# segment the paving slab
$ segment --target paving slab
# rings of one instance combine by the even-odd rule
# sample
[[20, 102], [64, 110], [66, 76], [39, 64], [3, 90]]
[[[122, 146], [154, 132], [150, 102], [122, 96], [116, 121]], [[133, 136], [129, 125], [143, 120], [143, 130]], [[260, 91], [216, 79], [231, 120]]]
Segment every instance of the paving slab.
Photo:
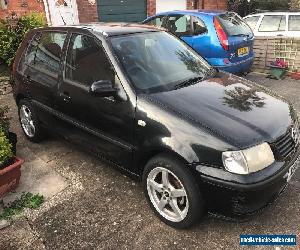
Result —
[[[45, 200], [47, 200], [58, 193], [65, 189], [68, 185], [67, 181], [52, 168], [51, 165], [42, 160], [38, 158], [30, 161], [25, 161], [21, 168], [21, 175], [20, 182], [18, 187], [15, 191], [8, 194], [3, 199], [4, 206], [8, 206], [12, 202], [18, 198], [21, 197], [22, 193], [26, 192], [30, 192], [34, 194], [38, 194], [43, 195]], [[24, 159], [27, 156], [23, 156]], [[22, 154], [19, 156], [22, 157]]]

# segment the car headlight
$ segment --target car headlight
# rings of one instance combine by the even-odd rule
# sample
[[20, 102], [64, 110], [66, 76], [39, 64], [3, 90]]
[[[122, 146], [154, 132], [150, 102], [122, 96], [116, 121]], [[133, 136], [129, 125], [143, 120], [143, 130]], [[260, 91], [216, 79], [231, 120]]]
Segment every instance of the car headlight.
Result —
[[269, 166], [275, 161], [273, 153], [268, 143], [267, 142], [261, 144], [244, 150], [236, 151], [228, 151], [222, 153], [222, 158], [225, 169], [232, 173], [241, 174], [247, 174], [261, 170]]

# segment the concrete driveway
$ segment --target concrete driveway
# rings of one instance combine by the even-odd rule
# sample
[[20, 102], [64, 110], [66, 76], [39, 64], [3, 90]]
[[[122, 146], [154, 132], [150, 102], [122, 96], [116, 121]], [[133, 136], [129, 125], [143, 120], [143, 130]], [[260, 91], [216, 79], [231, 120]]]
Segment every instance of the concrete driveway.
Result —
[[[296, 173], [293, 180], [282, 196], [272, 205], [256, 216], [249, 222], [240, 223], [224, 221], [217, 219], [206, 217], [198, 226], [188, 230], [176, 230], [167, 226], [158, 220], [149, 208], [143, 195], [141, 185], [124, 176], [114, 169], [107, 163], [95, 158], [72, 145], [58, 138], [50, 138], [40, 144], [34, 144], [25, 140], [17, 120], [17, 112], [11, 94], [0, 97], [0, 104], [9, 104], [12, 117], [12, 130], [16, 131], [19, 137], [18, 148], [18, 154], [26, 159], [28, 167], [33, 162], [38, 161], [40, 166], [51, 169], [67, 183], [54, 195], [48, 198], [41, 208], [34, 211], [26, 211], [25, 216], [14, 220], [11, 226], [0, 231], [0, 249], [143, 249], [239, 249], [239, 234], [297, 234], [300, 241], [300, 172]], [[247, 78], [251, 79], [278, 92], [294, 103], [299, 114], [300, 111], [300, 81], [285, 80], [281, 81], [270, 80], [260, 76], [251, 74]], [[275, 247], [264, 247], [255, 249], [275, 249]]]

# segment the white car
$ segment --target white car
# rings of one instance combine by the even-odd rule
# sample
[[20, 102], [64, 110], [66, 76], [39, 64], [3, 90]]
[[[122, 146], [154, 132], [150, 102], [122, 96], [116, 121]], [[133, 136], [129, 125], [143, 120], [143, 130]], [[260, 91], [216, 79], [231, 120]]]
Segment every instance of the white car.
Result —
[[253, 31], [255, 36], [279, 36], [296, 37], [300, 37], [300, 12], [268, 12], [264, 13], [260, 13], [246, 16], [244, 19]]

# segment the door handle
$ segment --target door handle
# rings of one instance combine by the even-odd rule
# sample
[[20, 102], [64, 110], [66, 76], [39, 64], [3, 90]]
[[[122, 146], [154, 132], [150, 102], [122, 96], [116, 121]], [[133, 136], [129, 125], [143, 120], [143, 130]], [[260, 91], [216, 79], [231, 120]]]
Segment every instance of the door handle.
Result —
[[69, 94], [70, 93], [64, 92], [59, 95], [63, 98], [63, 99], [65, 102], [69, 102], [71, 99], [71, 98]]

